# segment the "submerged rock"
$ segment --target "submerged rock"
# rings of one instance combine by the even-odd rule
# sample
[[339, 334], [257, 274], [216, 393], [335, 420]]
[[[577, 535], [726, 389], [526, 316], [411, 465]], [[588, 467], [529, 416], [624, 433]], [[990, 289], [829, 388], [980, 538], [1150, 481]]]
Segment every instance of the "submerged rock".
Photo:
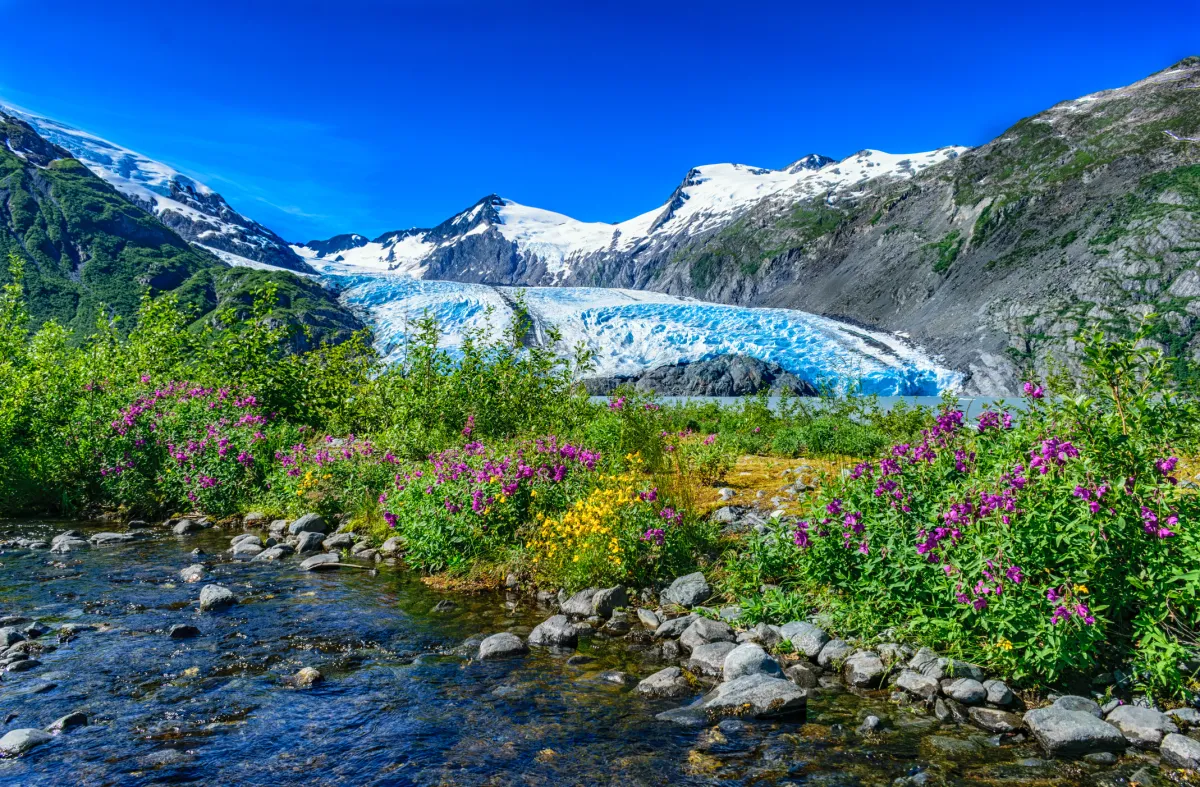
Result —
[[311, 667], [304, 667], [297, 672], [293, 678], [293, 682], [297, 687], [304, 688], [310, 687], [318, 683], [323, 682], [324, 677], [320, 671]]
[[483, 640], [480, 644], [477, 659], [482, 660], [506, 658], [521, 655], [528, 652], [528, 647], [518, 636], [505, 632], [492, 635]]
[[237, 598], [229, 589], [220, 585], [210, 584], [203, 587], [199, 597], [199, 603], [201, 611], [207, 611], [227, 608], [237, 603]]
[[173, 639], [180, 639], [193, 638], [199, 636], [201, 632], [196, 626], [189, 624], [173, 624], [168, 631], [168, 636]]
[[0, 754], [7, 756], [18, 756], [37, 746], [48, 742], [53, 739], [51, 735], [41, 730], [32, 728], [23, 728], [10, 731], [0, 738]]
[[1126, 747], [1126, 740], [1120, 730], [1084, 710], [1071, 710], [1053, 706], [1034, 710], [1025, 714], [1024, 723], [1049, 755], [1075, 757], [1096, 752], [1122, 752]]
[[57, 719], [46, 728], [46, 731], [50, 733], [61, 733], [79, 727], [88, 725], [88, 717], [83, 712], [73, 712]]

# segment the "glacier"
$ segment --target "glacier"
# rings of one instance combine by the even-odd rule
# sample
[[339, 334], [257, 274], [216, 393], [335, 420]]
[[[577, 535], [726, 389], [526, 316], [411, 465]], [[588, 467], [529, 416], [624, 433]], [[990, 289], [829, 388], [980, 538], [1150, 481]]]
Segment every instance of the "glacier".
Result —
[[629, 375], [664, 365], [693, 362], [735, 352], [774, 362], [812, 384], [868, 394], [915, 396], [934, 395], [959, 388], [962, 374], [944, 367], [899, 336], [860, 328], [798, 310], [733, 306], [645, 291], [586, 287], [506, 287], [413, 278], [407, 275], [333, 262], [316, 264], [321, 279], [339, 292], [342, 303], [363, 314], [376, 330], [376, 348], [388, 363], [403, 361], [417, 321], [427, 314], [438, 320], [443, 346], [453, 353], [472, 332], [498, 337], [513, 316], [513, 305], [520, 297], [536, 326], [556, 328], [562, 335], [556, 350], [566, 356], [580, 343], [592, 353], [594, 367], [587, 376]]

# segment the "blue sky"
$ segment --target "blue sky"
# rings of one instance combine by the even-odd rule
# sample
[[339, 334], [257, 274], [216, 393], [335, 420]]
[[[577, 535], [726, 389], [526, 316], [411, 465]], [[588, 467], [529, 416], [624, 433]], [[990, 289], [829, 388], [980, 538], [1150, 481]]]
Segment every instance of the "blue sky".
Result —
[[1020, 118], [1067, 98], [1133, 81], [1200, 50], [1200, 4], [1061, 3], [890, 3], [636, 2], [334, 2], [58, 0], [0, 0], [0, 21], [7, 33], [0, 55], [0, 97], [175, 165], [221, 191], [235, 207], [293, 240], [433, 225], [490, 192], [587, 220], [616, 222], [661, 204], [691, 166], [727, 160], [778, 168], [812, 151], [840, 158], [867, 147], [902, 153], [986, 141]]

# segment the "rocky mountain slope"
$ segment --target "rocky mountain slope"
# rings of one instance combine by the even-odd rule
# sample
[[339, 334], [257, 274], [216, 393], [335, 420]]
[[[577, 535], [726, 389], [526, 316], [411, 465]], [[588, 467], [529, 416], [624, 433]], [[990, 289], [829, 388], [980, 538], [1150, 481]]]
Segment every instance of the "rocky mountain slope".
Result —
[[726, 354], [711, 359], [690, 363], [667, 365], [654, 368], [637, 375], [591, 378], [583, 381], [588, 393], [594, 395], [609, 395], [620, 385], [629, 385], [640, 391], [651, 391], [663, 396], [716, 397], [737, 397], [751, 395], [766, 391], [777, 395], [785, 391], [796, 396], [815, 396], [819, 393], [816, 387], [788, 372], [779, 363], [770, 363], [746, 355]]
[[[325, 340], [340, 341], [363, 324], [338, 303], [332, 292], [283, 270], [234, 269], [206, 251], [191, 244], [96, 175], [63, 148], [43, 138], [25, 121], [0, 111], [0, 262], [13, 252], [27, 261], [23, 284], [35, 328], [52, 318], [83, 336], [91, 333], [101, 312], [129, 318], [135, 314], [143, 292], [176, 291], [202, 320], [223, 306], [249, 305], [254, 288], [270, 280], [277, 284], [280, 297], [276, 318], [310, 328], [297, 345]], [[0, 263], [0, 282], [8, 278], [7, 266]]]
[[0, 110], [27, 123], [42, 137], [65, 150], [135, 204], [152, 214], [186, 240], [204, 248], [232, 264], [253, 266], [259, 263], [301, 272], [312, 272], [284, 240], [267, 228], [234, 210], [220, 194], [169, 166], [89, 133], [15, 107], [0, 104]]

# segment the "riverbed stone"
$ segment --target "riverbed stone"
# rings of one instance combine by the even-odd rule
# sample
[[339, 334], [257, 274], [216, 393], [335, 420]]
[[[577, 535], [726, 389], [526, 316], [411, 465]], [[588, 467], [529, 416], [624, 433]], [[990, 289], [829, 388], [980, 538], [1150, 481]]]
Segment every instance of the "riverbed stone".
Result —
[[787, 678], [800, 688], [808, 689], [815, 688], [819, 685], [820, 674], [814, 666], [805, 662], [800, 662], [789, 667], [786, 671]]
[[796, 653], [811, 659], [815, 659], [830, 639], [829, 635], [821, 628], [805, 621], [794, 621], [781, 626], [780, 633], [782, 637], [790, 642]]
[[0, 647], [7, 648], [25, 640], [27, 636], [14, 627], [9, 626], [0, 628]]
[[252, 542], [260, 546], [264, 544], [258, 535], [251, 533], [244, 533], [235, 536], [229, 540], [232, 547], [236, 547], [239, 543], [246, 542]]
[[259, 544], [252, 541], [243, 541], [234, 546], [232, 550], [233, 557], [238, 558], [252, 558], [263, 552], [264, 548]]
[[178, 521], [172, 528], [172, 532], [176, 535], [187, 535], [196, 533], [205, 529], [201, 523], [193, 519], [185, 518]]
[[722, 678], [727, 681], [754, 674], [765, 674], [777, 677], [783, 677], [782, 670], [778, 662], [768, 654], [761, 646], [751, 643], [736, 645], [726, 656], [723, 665]]
[[764, 623], [758, 623], [749, 629], [738, 633], [737, 639], [738, 643], [749, 642], [754, 643], [768, 649], [775, 647], [784, 640], [777, 627]]
[[355, 545], [355, 540], [354, 535], [350, 533], [342, 532], [330, 536], [325, 539], [323, 545], [326, 550], [340, 550], [349, 548]]
[[742, 718], [773, 719], [790, 719], [802, 716], [806, 708], [808, 693], [787, 680], [760, 673], [745, 676], [719, 684], [714, 691], [704, 697], [702, 707], [707, 716], [712, 720], [733, 716]]
[[58, 554], [65, 554], [74, 551], [78, 551], [90, 549], [91, 545], [89, 541], [81, 538], [63, 538], [57, 537], [52, 544], [50, 552]]
[[722, 676], [726, 657], [736, 646], [733, 642], [725, 641], [717, 641], [698, 644], [692, 648], [690, 656], [686, 663], [686, 667], [693, 673], [718, 678]]
[[186, 583], [195, 583], [203, 580], [207, 573], [205, 567], [201, 564], [192, 564], [183, 569], [179, 573], [180, 579]]
[[285, 544], [280, 544], [264, 550], [255, 555], [252, 560], [258, 562], [262, 562], [279, 560], [292, 554], [294, 549]]
[[191, 624], [173, 624], [168, 631], [168, 636], [173, 639], [181, 639], [192, 638], [200, 635], [200, 630], [195, 626]]
[[1165, 735], [1179, 732], [1177, 725], [1165, 714], [1153, 709], [1131, 705], [1123, 705], [1110, 712], [1105, 720], [1119, 729], [1130, 744], [1143, 749], [1157, 748]]
[[706, 601], [713, 593], [702, 571], [676, 578], [670, 586], [661, 593], [660, 599], [663, 604], [673, 604], [687, 608], [691, 608]]
[[599, 590], [592, 596], [592, 613], [606, 619], [612, 616], [613, 612], [617, 609], [627, 607], [629, 603], [628, 597], [624, 587], [616, 586]]
[[592, 600], [599, 591], [599, 587], [590, 587], [572, 594], [560, 607], [560, 612], [573, 618], [585, 618], [594, 614]]
[[132, 519], [127, 522], [126, 526], [128, 530], [142, 530], [150, 528], [151, 526], [147, 521], [139, 519]]
[[0, 738], [0, 754], [7, 756], [18, 756], [37, 746], [48, 742], [53, 739], [51, 735], [41, 730], [32, 728], [23, 728], [10, 731]]
[[1200, 741], [1177, 733], [1168, 733], [1162, 739], [1160, 749], [1160, 755], [1163, 762], [1172, 767], [1194, 770], [1200, 770]]
[[1103, 714], [1098, 703], [1089, 698], [1076, 695], [1064, 695], [1055, 699], [1051, 706], [1062, 710], [1081, 711], [1089, 713], [1097, 718], [1103, 718]]
[[380, 545], [379, 552], [386, 556], [393, 557], [399, 554], [403, 551], [403, 541], [398, 537], [391, 537], [386, 540]]
[[81, 712], [73, 712], [57, 719], [50, 724], [45, 730], [49, 733], [58, 733], [65, 732], [78, 727], [87, 726], [88, 722], [88, 718], [86, 714]]
[[888, 642], [877, 645], [875, 649], [879, 654], [884, 663], [890, 666], [904, 663], [912, 656], [913, 652], [911, 648], [902, 644]]
[[1200, 726], [1200, 712], [1194, 708], [1186, 707], [1171, 709], [1165, 712], [1176, 723], [1187, 727]]
[[480, 643], [478, 655], [478, 660], [499, 659], [521, 655], [528, 652], [528, 646], [517, 636], [511, 633], [505, 632], [489, 636]]
[[990, 704], [1005, 707], [1009, 706], [1014, 702], [1015, 698], [1011, 690], [1003, 681], [997, 680], [987, 680], [982, 683], [987, 693], [986, 702]]
[[329, 527], [321, 515], [309, 512], [296, 519], [287, 527], [288, 534], [295, 535], [306, 532], [312, 532], [321, 534], [325, 534], [329, 532]]
[[293, 677], [294, 684], [298, 687], [305, 688], [310, 687], [324, 681], [324, 675], [316, 668], [308, 667], [303, 667]]
[[1024, 715], [1024, 723], [1047, 753], [1052, 756], [1076, 757], [1100, 751], [1121, 752], [1126, 748], [1126, 739], [1119, 729], [1103, 721], [1089, 711], [1083, 710], [1070, 710], [1062, 707], [1051, 706], [1030, 711]]
[[638, 683], [636, 690], [641, 695], [654, 698], [674, 698], [686, 696], [692, 693], [693, 689], [680, 667], [672, 666], [659, 671]]
[[1023, 720], [1021, 716], [1005, 711], [991, 708], [979, 707], [972, 707], [967, 711], [970, 721], [984, 730], [995, 733], [1012, 733], [1021, 730], [1023, 726]]
[[732, 628], [726, 623], [705, 618], [696, 618], [679, 637], [680, 645], [686, 649], [692, 650], [701, 645], [716, 642], [735, 643], [736, 636]]
[[817, 664], [824, 668], [839, 664], [852, 654], [854, 649], [851, 645], [844, 640], [838, 639], [832, 639], [823, 646], [816, 658]]
[[944, 678], [957, 679], [968, 678], [981, 683], [984, 679], [984, 670], [977, 665], [950, 658], [943, 657], [938, 659], [938, 665]]
[[666, 620], [654, 631], [654, 637], [658, 639], [675, 639], [681, 636], [694, 621], [698, 619], [698, 615], [692, 614]]
[[937, 680], [913, 669], [908, 669], [901, 672], [895, 682], [897, 686], [912, 694], [927, 700], [931, 699], [936, 696], [940, 688]]
[[88, 540], [94, 545], [99, 546], [103, 546], [126, 543], [137, 540], [138, 534], [134, 533], [100, 532], [92, 535]]
[[987, 698], [987, 689], [980, 682], [970, 678], [961, 678], [952, 680], [942, 687], [943, 694], [967, 706], [982, 704]]
[[17, 659], [10, 662], [5, 669], [9, 672], [23, 672], [31, 670], [41, 665], [41, 662], [35, 659], [23, 657], [18, 657]]
[[935, 652], [928, 648], [922, 647], [913, 655], [908, 664], [908, 669], [919, 673], [936, 681], [940, 681], [945, 676], [940, 662], [940, 658]]
[[888, 671], [879, 655], [873, 651], [857, 651], [848, 657], [843, 664], [842, 673], [847, 683], [858, 688], [876, 688], [880, 686]]
[[320, 553], [303, 560], [299, 565], [300, 569], [306, 571], [318, 571], [339, 568], [340, 557], [335, 553]]
[[658, 614], [652, 610], [645, 608], [638, 608], [637, 613], [638, 619], [642, 626], [652, 631], [657, 629], [661, 625], [662, 621]]
[[303, 531], [298, 535], [295, 547], [297, 554], [302, 554], [314, 552], [320, 550], [325, 539], [323, 534], [313, 531]]
[[563, 613], [549, 618], [533, 629], [528, 638], [528, 644], [534, 646], [567, 647], [576, 647], [578, 640], [578, 633], [574, 624]]
[[232, 606], [237, 603], [237, 598], [229, 589], [221, 585], [209, 584], [202, 588], [199, 598], [199, 604], [201, 611], [217, 610]]

